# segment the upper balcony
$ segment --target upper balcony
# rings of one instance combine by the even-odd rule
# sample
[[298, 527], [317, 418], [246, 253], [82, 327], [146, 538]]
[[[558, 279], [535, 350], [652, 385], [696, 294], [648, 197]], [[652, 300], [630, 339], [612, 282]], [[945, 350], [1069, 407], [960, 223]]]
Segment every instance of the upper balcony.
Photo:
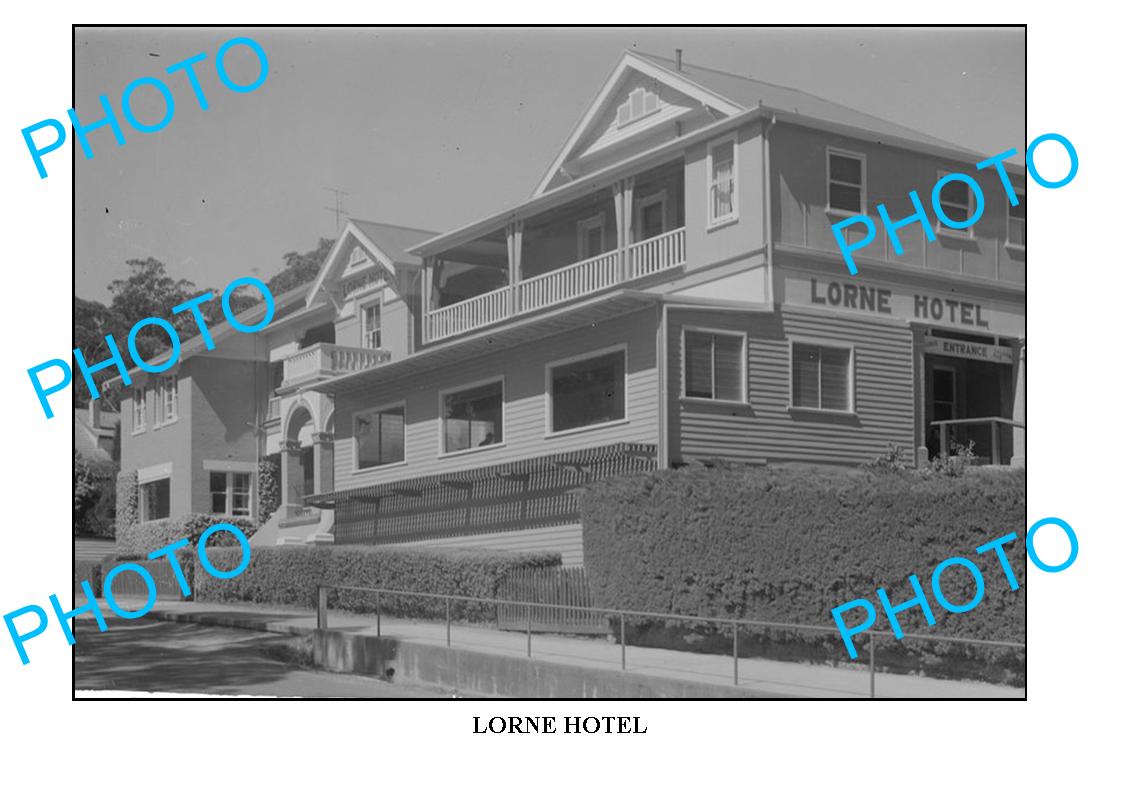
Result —
[[285, 390], [294, 388], [318, 381], [371, 368], [389, 361], [391, 353], [383, 349], [363, 348], [344, 346], [328, 343], [318, 343], [291, 354], [283, 360], [283, 380], [278, 390]]
[[680, 160], [627, 179], [561, 207], [524, 219], [440, 254], [429, 263], [430, 291], [423, 314], [422, 341], [428, 344], [581, 298], [682, 265], [686, 262], [683, 198], [684, 192], [684, 165]]

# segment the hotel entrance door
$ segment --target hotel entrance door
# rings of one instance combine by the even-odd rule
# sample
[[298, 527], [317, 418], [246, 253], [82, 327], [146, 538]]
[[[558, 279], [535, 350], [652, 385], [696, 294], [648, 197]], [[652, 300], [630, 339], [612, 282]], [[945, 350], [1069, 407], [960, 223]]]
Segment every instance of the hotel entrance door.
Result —
[[[940, 353], [927, 353], [932, 346], [926, 348], [924, 369], [925, 421], [925, 444], [932, 459], [942, 452], [941, 429], [942, 421], [960, 420], [964, 422], [947, 424], [946, 439], [950, 453], [973, 442], [975, 454], [982, 463], [1009, 464], [1013, 448], [1012, 429], [1008, 423], [996, 423], [992, 418], [1009, 419], [1012, 415], [1014, 395], [1013, 364], [1004, 360], [1007, 349], [999, 346], [963, 343], [938, 339]], [[957, 356], [962, 351], [970, 356]]]

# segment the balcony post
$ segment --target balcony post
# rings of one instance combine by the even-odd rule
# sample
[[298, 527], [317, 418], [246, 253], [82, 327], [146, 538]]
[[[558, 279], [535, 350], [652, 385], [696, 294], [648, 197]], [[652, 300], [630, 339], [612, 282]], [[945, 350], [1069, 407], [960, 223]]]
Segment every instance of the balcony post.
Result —
[[509, 287], [508, 302], [508, 313], [513, 316], [520, 311], [519, 292], [519, 284], [521, 280], [521, 265], [523, 221], [517, 220], [507, 224], [506, 229], [508, 264], [508, 283]]
[[628, 264], [628, 248], [632, 242], [632, 218], [634, 178], [629, 177], [613, 183], [614, 206], [615, 210], [618, 248], [617, 281], [622, 282], [627, 280], [630, 270]]
[[1025, 338], [1018, 340], [1018, 349], [1015, 359], [1015, 379], [1014, 402], [1011, 419], [1022, 426], [1012, 426], [1012, 453], [1010, 464], [1015, 467], [1026, 467], [1026, 381], [1025, 377], [1026, 357]]

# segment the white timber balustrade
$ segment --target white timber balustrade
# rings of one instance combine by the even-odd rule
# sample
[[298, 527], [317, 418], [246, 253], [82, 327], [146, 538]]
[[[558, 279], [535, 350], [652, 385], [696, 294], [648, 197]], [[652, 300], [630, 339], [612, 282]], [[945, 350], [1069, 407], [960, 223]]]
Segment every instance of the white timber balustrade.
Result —
[[618, 255], [615, 251], [578, 262], [572, 265], [525, 280], [520, 285], [520, 307], [523, 312], [532, 311], [601, 290], [616, 283]]
[[644, 277], [685, 263], [685, 228], [679, 228], [658, 236], [629, 245], [622, 251], [608, 252], [492, 291], [451, 305], [427, 311], [424, 317], [424, 341], [429, 343], [491, 325], [505, 320], [596, 293], [627, 281]]
[[380, 349], [349, 347], [326, 343], [320, 343], [299, 351], [284, 360], [284, 375], [282, 387], [287, 387], [310, 381], [329, 378], [374, 367], [390, 359], [390, 352]]
[[650, 238], [631, 245], [628, 249], [631, 269], [630, 278], [638, 278], [685, 263], [685, 228], [679, 228], [655, 237]]

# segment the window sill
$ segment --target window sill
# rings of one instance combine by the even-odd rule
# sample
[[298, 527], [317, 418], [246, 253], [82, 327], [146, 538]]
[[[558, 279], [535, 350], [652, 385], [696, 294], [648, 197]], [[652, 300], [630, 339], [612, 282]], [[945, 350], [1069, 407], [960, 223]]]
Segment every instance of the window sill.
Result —
[[819, 415], [835, 417], [857, 418], [857, 413], [852, 410], [839, 410], [789, 405], [788, 408], [789, 413], [813, 415]]
[[733, 216], [711, 221], [707, 224], [706, 231], [707, 233], [719, 230], [737, 223], [739, 220], [739, 216], [735, 214]]
[[577, 427], [560, 431], [552, 431], [548, 432], [544, 435], [544, 439], [570, 436], [585, 432], [597, 431], [607, 428], [625, 425], [630, 422], [629, 418], [625, 418], [603, 422], [591, 425]]
[[826, 215], [841, 218], [851, 218], [868, 215], [863, 211], [853, 211], [828, 207], [824, 208]]
[[131, 436], [135, 437], [143, 434], [147, 431], [147, 427], [142, 427], [144, 428], [135, 429], [131, 432]]
[[958, 230], [944, 227], [941, 227], [936, 230], [937, 237], [944, 237], [959, 240], [974, 240], [975, 236], [972, 228], [962, 230]]
[[152, 428], [153, 430], [157, 430], [173, 425], [177, 423], [179, 418], [178, 417], [161, 423], [154, 424]]
[[746, 400], [720, 399], [700, 397], [698, 396], [680, 396], [680, 403], [695, 403], [705, 405], [718, 406], [736, 408], [750, 408], [750, 403]]
[[1026, 250], [1026, 246], [1022, 244], [1017, 244], [1006, 241], [1004, 245], [1007, 250], [1011, 251], [1020, 252], [1024, 253]]
[[458, 457], [495, 449], [501, 449], [506, 447], [506, 441], [498, 443], [494, 443], [490, 445], [473, 447], [451, 452], [442, 452], [438, 454], [438, 459], [442, 459]]
[[394, 462], [362, 468], [353, 467], [351, 471], [351, 475], [358, 475], [393, 469], [397, 468], [401, 468], [407, 465], [407, 461], [403, 459], [402, 461]]

